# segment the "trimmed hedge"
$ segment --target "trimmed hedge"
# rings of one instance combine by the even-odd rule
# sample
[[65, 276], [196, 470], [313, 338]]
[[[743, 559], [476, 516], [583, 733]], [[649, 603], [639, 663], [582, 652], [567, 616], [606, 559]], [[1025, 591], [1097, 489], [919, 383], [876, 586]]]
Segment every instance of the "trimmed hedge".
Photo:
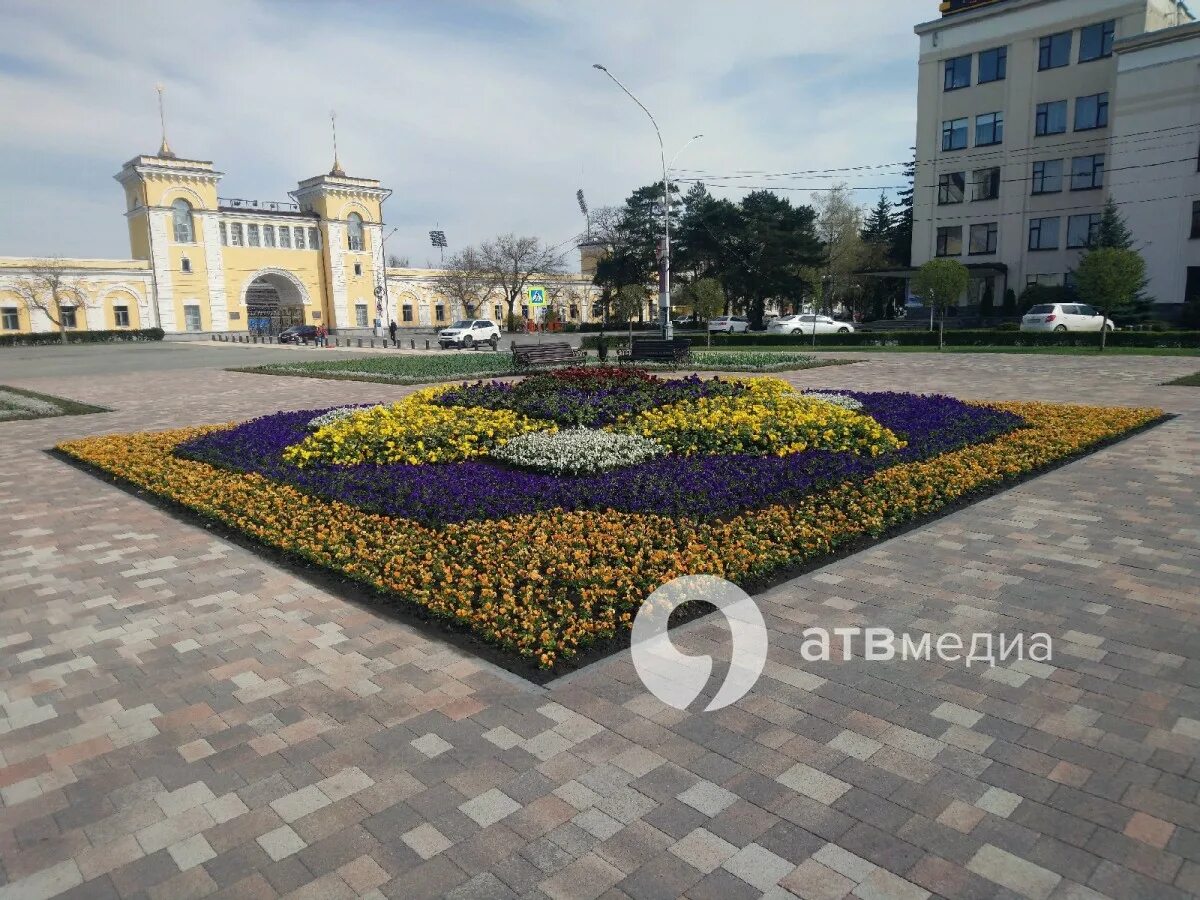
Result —
[[[121, 342], [160, 341], [164, 339], [164, 331], [160, 328], [136, 329], [126, 329], [73, 331], [67, 333], [67, 343], [98, 343]], [[32, 333], [0, 335], [0, 347], [47, 345], [61, 344], [61, 335], [58, 331]]]
[[[1029, 333], [1001, 330], [946, 330], [945, 345], [960, 347], [1099, 347], [1099, 333], [1070, 332]], [[914, 331], [860, 332], [817, 335], [815, 347], [876, 347], [887, 346], [938, 347], [937, 331]], [[1106, 344], [1111, 347], [1200, 349], [1200, 331], [1149, 332], [1115, 331], [1109, 333]], [[812, 336], [749, 333], [742, 335], [713, 335], [713, 347], [776, 346], [798, 350], [811, 349], [813, 345]]]

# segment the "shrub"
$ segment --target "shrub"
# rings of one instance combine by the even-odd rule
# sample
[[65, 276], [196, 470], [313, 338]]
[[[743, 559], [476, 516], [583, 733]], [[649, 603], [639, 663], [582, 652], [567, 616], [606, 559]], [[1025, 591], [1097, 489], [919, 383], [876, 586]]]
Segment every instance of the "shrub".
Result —
[[[1096, 347], [1099, 343], [1099, 333], [1072, 332], [1027, 333], [994, 329], [946, 330], [945, 341], [946, 346], [1005, 347], [1021, 346], [1036, 347]], [[911, 330], [890, 332], [858, 332], [843, 334], [818, 335], [817, 348], [901, 346], [906, 347], [937, 346], [937, 332]], [[1200, 331], [1139, 332], [1117, 331], [1108, 335], [1108, 346], [1139, 348], [1173, 348], [1200, 349]], [[718, 335], [714, 337], [714, 345], [733, 348], [751, 346], [760, 347], [773, 346], [798, 348], [811, 345], [811, 337], [807, 336], [800, 341], [794, 336], [756, 333], [743, 335]]]
[[[165, 335], [161, 328], [136, 329], [123, 329], [76, 331], [67, 331], [67, 343], [98, 343], [121, 342], [162, 341]], [[61, 344], [61, 334], [57, 331], [0, 335], [0, 347], [13, 346], [29, 346]]]

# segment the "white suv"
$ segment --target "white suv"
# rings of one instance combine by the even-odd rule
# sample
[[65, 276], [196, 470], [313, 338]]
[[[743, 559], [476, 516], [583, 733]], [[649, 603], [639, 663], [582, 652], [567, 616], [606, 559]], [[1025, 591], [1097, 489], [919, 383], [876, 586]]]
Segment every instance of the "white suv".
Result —
[[461, 320], [438, 333], [438, 343], [442, 349], [447, 349], [452, 346], [469, 349], [484, 343], [490, 344], [493, 350], [497, 349], [500, 339], [500, 329], [495, 323], [489, 320]]
[[1085, 304], [1042, 304], [1034, 306], [1023, 316], [1020, 326], [1021, 332], [1099, 332], [1102, 328], [1110, 332], [1115, 328], [1114, 323], [1092, 307]]

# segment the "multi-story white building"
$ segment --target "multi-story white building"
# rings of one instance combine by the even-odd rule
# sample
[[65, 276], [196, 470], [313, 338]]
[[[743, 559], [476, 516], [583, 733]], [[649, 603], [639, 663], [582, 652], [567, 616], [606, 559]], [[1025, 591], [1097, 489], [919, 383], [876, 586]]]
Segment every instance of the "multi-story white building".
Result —
[[[976, 306], [989, 286], [997, 307], [1009, 287], [1019, 294], [1029, 283], [1064, 284], [1094, 232], [1111, 188], [1140, 242], [1153, 247], [1165, 223], [1134, 214], [1137, 203], [1155, 191], [1178, 197], [1176, 182], [1164, 193], [1145, 171], [1127, 167], [1157, 142], [1155, 131], [1192, 141], [1193, 177], [1200, 117], [1196, 110], [1196, 67], [1170, 73], [1179, 85], [1160, 85], [1159, 96], [1135, 103], [1122, 98], [1137, 91], [1132, 73], [1144, 80], [1155, 35], [1191, 28], [1192, 15], [1178, 0], [950, 0], [941, 4], [941, 18], [916, 26], [920, 47], [913, 242], [914, 267], [936, 257], [961, 259], [973, 272], [965, 305]], [[1171, 305], [1183, 302], [1183, 285], [1154, 270], [1162, 262], [1152, 253], [1150, 261], [1158, 301]], [[1180, 103], [1172, 92], [1184, 88], [1190, 99]]]

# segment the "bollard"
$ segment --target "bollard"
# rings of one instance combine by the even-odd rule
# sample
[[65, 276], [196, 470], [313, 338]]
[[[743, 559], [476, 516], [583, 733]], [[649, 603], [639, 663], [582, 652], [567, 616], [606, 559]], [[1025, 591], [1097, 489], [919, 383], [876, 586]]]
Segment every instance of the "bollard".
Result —
[[415, 341], [414, 339], [410, 339], [410, 348], [414, 350], [415, 350]]
[[430, 343], [428, 339], [426, 339], [425, 342], [425, 350], [429, 350], [430, 348]]
[[375, 341], [373, 337], [371, 340], [370, 338], [370, 348], [373, 349], [375, 348]]
[[358, 338], [357, 340], [357, 344], [358, 348], [362, 348], [363, 346], [362, 338]]

